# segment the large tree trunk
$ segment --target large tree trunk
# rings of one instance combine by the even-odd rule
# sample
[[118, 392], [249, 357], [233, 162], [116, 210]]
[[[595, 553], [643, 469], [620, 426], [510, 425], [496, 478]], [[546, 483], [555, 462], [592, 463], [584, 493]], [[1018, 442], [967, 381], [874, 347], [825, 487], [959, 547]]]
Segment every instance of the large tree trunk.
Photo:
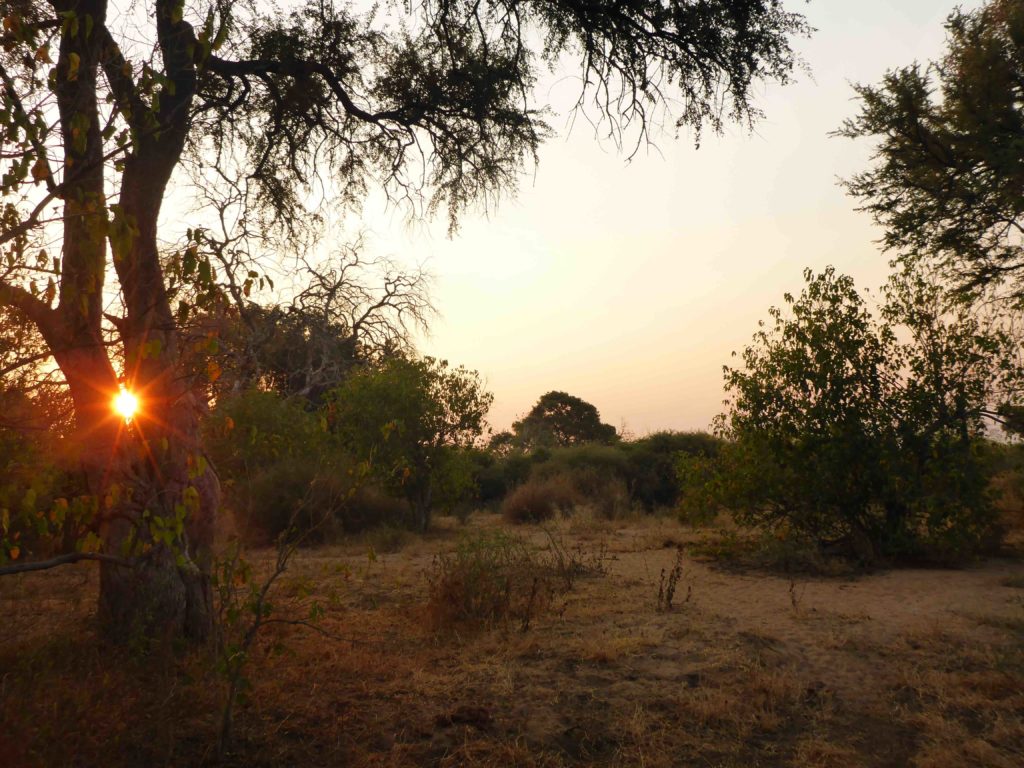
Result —
[[137, 638], [183, 637], [196, 640], [207, 639], [213, 628], [213, 610], [210, 577], [211, 556], [220, 489], [213, 469], [206, 465], [199, 444], [196, 406], [191, 395], [165, 410], [167, 428], [145, 429], [149, 419], [141, 418], [131, 437], [117, 478], [129, 481], [128, 498], [120, 498], [112, 507], [122, 515], [110, 518], [102, 536], [111, 552], [127, 547], [139, 560], [133, 569], [102, 562], [99, 607], [101, 627], [109, 638], [122, 641]]
[[[125, 160], [115, 227], [128, 236], [110, 241], [126, 309], [121, 329], [128, 383], [140, 398], [140, 414], [134, 425], [117, 476], [127, 482], [131, 494], [119, 503], [128, 514], [110, 521], [105, 538], [110, 547], [127, 546], [141, 554], [140, 565], [131, 571], [104, 563], [101, 577], [100, 618], [112, 638], [163, 635], [202, 639], [211, 633], [213, 616], [209, 572], [216, 514], [219, 506], [219, 484], [201, 449], [200, 420], [202, 405], [181, 365], [176, 325], [165, 286], [157, 242], [157, 221], [170, 178], [181, 156], [189, 125], [191, 102], [195, 92], [195, 65], [192, 28], [179, 18], [174, 2], [158, 2], [156, 20], [165, 70], [173, 85], [162, 90], [155, 126], [147, 121], [145, 105], [130, 96], [124, 103], [138, 123], [135, 149]], [[115, 59], [111, 79], [117, 80]]]
[[99, 533], [107, 552], [135, 562], [134, 567], [102, 562], [98, 615], [104, 635], [119, 643], [143, 639], [181, 637], [201, 640], [210, 634], [213, 614], [209, 572], [219, 493], [217, 478], [202, 452], [199, 437], [200, 404], [192, 393], [176, 383], [178, 377], [167, 375], [140, 387], [141, 411], [129, 425], [113, 413], [111, 400], [118, 387], [114, 373], [103, 349], [79, 349], [61, 356], [75, 403], [79, 460], [90, 494], [98, 501]]
[[[108, 0], [52, 0], [60, 30], [59, 53], [53, 76], [64, 158], [62, 178], [52, 191], [63, 204], [59, 303], [55, 309], [26, 290], [0, 284], [4, 301], [24, 310], [39, 327], [68, 383], [75, 407], [79, 460], [97, 509], [99, 532], [106, 551], [134, 564], [130, 567], [103, 562], [101, 575], [100, 614], [107, 635], [120, 641], [157, 635], [204, 637], [211, 631], [209, 556], [219, 498], [218, 484], [201, 451], [199, 436], [200, 402], [181, 368], [175, 324], [164, 282], [157, 242], [157, 221], [170, 178], [181, 157], [195, 95], [197, 47], [193, 29], [182, 18], [180, 1], [155, 0], [155, 16], [165, 80], [153, 95], [133, 81], [133, 70], [105, 29]], [[103, 312], [110, 298], [103, 289], [111, 256], [118, 275], [125, 316], [114, 320], [123, 344], [124, 379], [142, 400], [141, 412], [129, 428], [117, 419], [110, 405], [119, 385], [103, 328]], [[108, 186], [104, 173], [109, 160], [102, 132], [109, 115], [100, 111], [97, 78], [102, 71], [120, 115], [131, 124], [131, 150], [124, 155], [118, 206], [108, 206]]]

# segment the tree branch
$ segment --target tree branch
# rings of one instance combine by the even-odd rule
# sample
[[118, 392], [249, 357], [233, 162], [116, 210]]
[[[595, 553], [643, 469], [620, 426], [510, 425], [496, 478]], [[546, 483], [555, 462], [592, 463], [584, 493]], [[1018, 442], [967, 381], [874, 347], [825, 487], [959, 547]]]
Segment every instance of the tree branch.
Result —
[[0, 304], [11, 307], [20, 311], [39, 328], [40, 332], [49, 339], [55, 338], [57, 327], [57, 313], [42, 301], [23, 288], [0, 280]]
[[392, 120], [404, 125], [410, 125], [417, 122], [412, 116], [400, 110], [389, 110], [373, 113], [364, 110], [353, 102], [348, 92], [333, 71], [326, 65], [314, 62], [299, 60], [287, 64], [272, 60], [256, 60], [230, 61], [211, 55], [206, 65], [209, 70], [225, 78], [252, 76], [266, 76], [272, 74], [295, 77], [299, 76], [320, 75], [341, 103], [348, 114], [369, 123], [379, 123]]
[[47, 560], [21, 563], [14, 565], [0, 566], [0, 576], [10, 575], [35, 571], [45, 570], [82, 561], [96, 561], [109, 563], [130, 568], [134, 567], [134, 562], [111, 555], [99, 553], [91, 553], [73, 552]]

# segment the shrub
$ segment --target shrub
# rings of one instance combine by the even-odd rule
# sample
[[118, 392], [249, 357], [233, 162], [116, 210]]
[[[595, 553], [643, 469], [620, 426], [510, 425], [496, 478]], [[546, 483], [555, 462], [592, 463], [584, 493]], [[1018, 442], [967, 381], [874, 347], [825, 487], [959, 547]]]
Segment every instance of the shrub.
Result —
[[481, 468], [477, 475], [477, 494], [480, 504], [487, 506], [500, 502], [509, 492], [512, 486], [509, 482], [506, 472], [506, 463], [502, 461], [497, 461], [488, 466]]
[[628, 460], [628, 479], [632, 499], [649, 511], [659, 508], [674, 508], [680, 500], [681, 487], [677, 473], [677, 461], [679, 457], [716, 457], [723, 441], [718, 437], [705, 432], [673, 432], [665, 431], [652, 434], [626, 445]]
[[781, 529], [773, 532], [761, 531], [755, 533], [726, 530], [688, 546], [688, 550], [696, 557], [711, 559], [723, 565], [740, 570], [751, 569], [771, 571], [789, 575], [800, 574], [819, 576], [846, 576], [858, 572], [857, 565], [842, 553], [824, 552], [818, 542], [790, 529]]
[[511, 470], [527, 470], [531, 480], [544, 480], [558, 476], [568, 476], [580, 495], [603, 516], [609, 518], [617, 517], [639, 504], [649, 512], [661, 507], [674, 507], [678, 500], [680, 491], [675, 462], [679, 455], [717, 455], [722, 442], [720, 438], [701, 432], [684, 433], [660, 432], [633, 442], [614, 445], [589, 444], [556, 448], [527, 455], [512, 454], [495, 462], [495, 468], [482, 475], [487, 481], [487, 498], [496, 498], [502, 491], [509, 492], [518, 484], [511, 476]]
[[393, 357], [376, 366], [370, 366], [353, 375], [326, 395], [328, 420], [337, 439], [357, 457], [370, 460], [377, 480], [395, 495], [404, 496], [412, 506], [419, 529], [424, 532], [429, 526], [434, 505], [438, 503], [450, 509], [476, 488], [472, 463], [465, 455], [486, 428], [485, 416], [494, 397], [484, 389], [478, 373], [461, 367], [453, 368], [445, 361], [426, 358], [421, 360]]
[[578, 493], [580, 500], [577, 506], [590, 508], [599, 516], [607, 520], [613, 520], [628, 515], [632, 510], [632, 501], [625, 479], [612, 475], [604, 475], [591, 468], [576, 471], [566, 476]]
[[369, 530], [366, 534], [366, 541], [375, 553], [383, 553], [387, 554], [400, 552], [410, 540], [413, 534], [408, 529], [389, 524], [385, 524]]
[[549, 569], [540, 562], [536, 553], [522, 539], [499, 532], [461, 537], [453, 553], [436, 556], [429, 582], [428, 615], [431, 625], [436, 629], [464, 623], [481, 623], [488, 625], [516, 620], [527, 626], [532, 615], [550, 603], [553, 587]]
[[1009, 544], [1019, 544], [1024, 541], [1024, 443], [1003, 444], [991, 442], [988, 447], [988, 457], [987, 461], [992, 480], [990, 488], [995, 508], [999, 515], [999, 527], [1004, 531]]
[[564, 474], [543, 479], [531, 480], [512, 491], [505, 499], [501, 508], [502, 514], [508, 522], [516, 524], [527, 523], [536, 523], [551, 519], [557, 512], [569, 512], [583, 500], [569, 477]]
[[534, 467], [550, 458], [550, 452], [546, 449], [539, 449], [530, 453], [514, 452], [493, 457], [492, 463], [482, 466], [477, 475], [477, 490], [479, 501], [485, 505], [498, 503], [515, 488], [528, 480]]
[[587, 505], [605, 519], [614, 519], [628, 513], [632, 507], [629, 485], [630, 470], [627, 451], [617, 446], [604, 446], [591, 444], [553, 450], [547, 462], [536, 464], [530, 477], [540, 480], [559, 478], [561, 482], [569, 484], [574, 490], [577, 498], [576, 505]]
[[312, 532], [314, 540], [333, 532], [355, 486], [355, 464], [322, 427], [318, 415], [307, 410], [302, 400], [283, 398], [273, 393], [253, 390], [222, 399], [206, 425], [206, 444], [214, 465], [221, 477], [225, 504], [235, 515], [237, 526], [248, 540], [264, 543], [272, 540], [292, 523]]
[[412, 512], [408, 502], [404, 499], [394, 497], [375, 484], [370, 483], [357, 488], [338, 513], [341, 526], [346, 533], [356, 533], [383, 526], [390, 528], [412, 528]]
[[534, 466], [530, 476], [543, 478], [561, 474], [570, 474], [582, 470], [589, 470], [605, 476], [612, 475], [625, 479], [628, 475], [628, 461], [625, 451], [619, 447], [593, 444], [553, 449], [546, 460]]
[[435, 556], [429, 580], [428, 619], [434, 629], [470, 624], [497, 625], [515, 621], [523, 631], [529, 628], [532, 618], [547, 608], [558, 594], [570, 591], [579, 577], [587, 574], [602, 575], [606, 573], [604, 549], [590, 555], [578, 547], [571, 551], [558, 539], [549, 534], [547, 550], [541, 551], [534, 548], [521, 538], [500, 531], [461, 536], [453, 552]]
[[74, 456], [68, 455], [67, 447], [53, 418], [54, 396], [45, 391], [32, 398], [17, 389], [7, 390], [7, 381], [0, 381], [0, 563], [70, 550], [96, 527], [96, 499], [90, 496], [77, 472], [67, 470], [78, 463]]

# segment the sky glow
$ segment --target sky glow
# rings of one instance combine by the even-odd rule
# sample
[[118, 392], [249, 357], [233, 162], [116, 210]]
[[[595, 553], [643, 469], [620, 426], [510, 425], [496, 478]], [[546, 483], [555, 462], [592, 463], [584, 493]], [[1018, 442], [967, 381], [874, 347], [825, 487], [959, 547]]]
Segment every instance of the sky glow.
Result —
[[[800, 290], [802, 269], [831, 265], [854, 276], [861, 287], [878, 288], [888, 272], [888, 259], [875, 244], [880, 234], [836, 182], [867, 165], [871, 147], [827, 135], [856, 112], [851, 82], [877, 82], [886, 70], [937, 57], [943, 51], [943, 22], [955, 3], [931, 0], [864, 0], [854, 3], [797, 3], [818, 32], [796, 47], [811, 69], [790, 86], [761, 88], [758, 102], [767, 116], [751, 134], [733, 125], [722, 138], [707, 134], [698, 150], [689, 136], [659, 138], [657, 149], [642, 150], [630, 163], [580, 119], [567, 137], [565, 115], [551, 121], [561, 134], [541, 148], [539, 166], [513, 199], [506, 199], [488, 217], [467, 215], [454, 239], [446, 238], [444, 221], [407, 225], [402, 216], [371, 200], [360, 220], [374, 249], [413, 264], [426, 260], [437, 277], [436, 302], [442, 315], [419, 345], [420, 351], [479, 369], [497, 397], [490, 419], [496, 429], [505, 427], [549, 389], [565, 390], [597, 405], [605, 421], [641, 434], [658, 429], [704, 429], [722, 408], [722, 368], [749, 340], [770, 306], [781, 302], [783, 292]], [[571, 80], [556, 74], [549, 85], [555, 105], [568, 107], [574, 94]]]
[[[454, 237], [448, 238], [446, 217], [410, 221], [404, 210], [389, 208], [377, 193], [321, 241], [321, 258], [362, 237], [365, 257], [384, 256], [411, 267], [425, 262], [436, 278], [433, 296], [440, 315], [416, 342], [419, 352], [479, 370], [496, 398], [489, 419], [495, 430], [506, 428], [548, 390], [563, 390], [595, 404], [605, 421], [639, 435], [662, 429], [706, 429], [722, 408], [722, 367], [749, 342], [759, 323], [787, 291], [799, 291], [804, 267], [820, 270], [829, 265], [853, 276], [861, 287], [877, 289], [887, 277], [889, 259], [875, 244], [881, 234], [837, 182], [866, 167], [872, 147], [828, 135], [857, 112], [851, 83], [877, 83], [887, 70], [938, 57], [944, 48], [944, 22], [955, 0], [815, 0], [809, 3], [793, 0], [788, 7], [805, 13], [816, 34], [794, 45], [810, 69], [789, 86], [759, 86], [753, 90], [765, 115], [752, 132], [731, 124], [722, 137], [705, 134], [698, 150], [691, 135], [662, 132], [655, 147], [643, 148], [631, 159], [581, 116], [571, 123], [569, 112], [579, 93], [572, 69], [553, 73], [540, 85], [540, 99], [550, 101], [557, 113], [548, 121], [558, 134], [540, 148], [539, 164], [523, 178], [520, 189], [487, 212], [466, 212]], [[286, 257], [274, 279], [300, 285], [293, 257]], [[164, 222], [181, 226], [182, 206], [166, 205]], [[980, 0], [960, 3], [967, 10], [981, 6]]]

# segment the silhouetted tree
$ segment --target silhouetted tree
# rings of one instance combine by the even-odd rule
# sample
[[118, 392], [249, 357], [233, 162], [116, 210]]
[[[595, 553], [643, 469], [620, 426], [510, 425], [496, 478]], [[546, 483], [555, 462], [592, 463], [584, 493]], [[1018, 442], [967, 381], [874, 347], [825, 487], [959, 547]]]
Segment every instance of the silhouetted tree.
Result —
[[260, 306], [243, 294], [236, 303], [220, 304], [217, 310], [190, 326], [191, 334], [200, 336], [213, 330], [217, 333], [219, 350], [215, 358], [221, 370], [214, 392], [238, 392], [254, 387], [275, 391], [285, 397], [297, 396], [317, 405], [325, 391], [339, 385], [355, 368], [393, 356], [412, 353], [412, 331], [425, 329], [434, 311], [429, 294], [430, 275], [422, 269], [405, 270], [386, 259], [365, 260], [355, 247], [338, 254], [328, 265], [307, 267], [311, 281], [287, 304]]
[[543, 395], [524, 418], [512, 424], [516, 442], [521, 446], [530, 448], [542, 446], [546, 447], [575, 445], [585, 443], [613, 443], [619, 439], [615, 427], [601, 422], [599, 413], [595, 406], [577, 397], [561, 391], [552, 391]]
[[956, 287], [974, 291], [1006, 284], [1015, 298], [1024, 296], [1024, 106], [1024, 4], [1017, 0], [991, 0], [977, 11], [954, 10], [947, 22], [947, 50], [942, 59], [924, 66], [917, 64], [888, 72], [880, 86], [858, 85], [861, 113], [843, 125], [839, 135], [877, 140], [871, 169], [848, 180], [847, 188], [885, 229], [884, 244], [904, 260], [926, 259], [938, 263]]

